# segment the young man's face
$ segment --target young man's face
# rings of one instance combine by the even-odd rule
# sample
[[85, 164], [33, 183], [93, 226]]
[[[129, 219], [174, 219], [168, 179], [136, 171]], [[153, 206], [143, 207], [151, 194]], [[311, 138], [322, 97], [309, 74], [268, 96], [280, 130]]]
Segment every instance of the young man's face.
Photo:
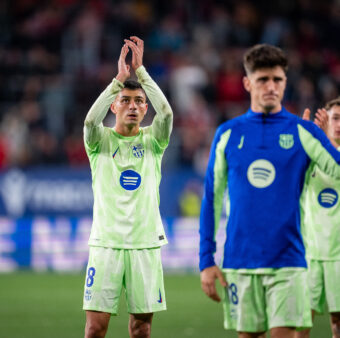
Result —
[[145, 115], [147, 111], [148, 105], [146, 102], [146, 97], [144, 91], [140, 89], [136, 89], [132, 90], [130, 89], [124, 88], [117, 96], [111, 107], [112, 112], [116, 115], [116, 124], [125, 127], [130, 127], [139, 126]]
[[329, 117], [329, 134], [332, 139], [336, 140], [337, 143], [340, 144], [340, 106], [335, 105], [328, 111]]
[[277, 112], [281, 110], [281, 102], [283, 98], [284, 92], [286, 85], [286, 76], [284, 70], [279, 66], [275, 66], [277, 67], [259, 69], [248, 75], [243, 79], [244, 86], [246, 90], [250, 93], [251, 99], [251, 107], [253, 111], [258, 112], [262, 112], [266, 113], [273, 112]]

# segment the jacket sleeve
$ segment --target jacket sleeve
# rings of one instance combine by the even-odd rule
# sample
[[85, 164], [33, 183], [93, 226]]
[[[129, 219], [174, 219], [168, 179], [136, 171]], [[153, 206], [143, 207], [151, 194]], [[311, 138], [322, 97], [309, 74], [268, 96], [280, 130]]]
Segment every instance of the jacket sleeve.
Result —
[[211, 149], [205, 180], [204, 194], [201, 207], [200, 222], [200, 253], [199, 251], [200, 259], [199, 267], [201, 271], [208, 267], [215, 265], [214, 258], [214, 254], [216, 251], [216, 241], [215, 237], [219, 226], [223, 204], [223, 199], [227, 184], [227, 163], [225, 151], [230, 136], [231, 130], [229, 129], [223, 132], [223, 129], [219, 128], [216, 133]]
[[334, 178], [340, 178], [340, 152], [335, 149], [323, 131], [318, 127], [311, 122], [305, 120], [304, 123], [298, 124], [298, 131], [300, 140], [303, 147], [306, 153], [311, 160], [313, 162], [324, 172], [328, 175]]

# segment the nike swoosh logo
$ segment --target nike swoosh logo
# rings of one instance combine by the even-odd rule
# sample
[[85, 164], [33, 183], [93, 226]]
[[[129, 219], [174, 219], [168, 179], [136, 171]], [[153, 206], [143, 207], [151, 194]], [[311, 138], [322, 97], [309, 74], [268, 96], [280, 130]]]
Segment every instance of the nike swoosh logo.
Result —
[[159, 300], [157, 300], [158, 303], [162, 303], [162, 298], [160, 288], [159, 291]]
[[241, 149], [243, 146], [244, 139], [244, 135], [242, 135], [240, 142], [238, 146], [238, 149]]
[[113, 154], [112, 157], [115, 158], [117, 151], [118, 153], [119, 148], [119, 146]]

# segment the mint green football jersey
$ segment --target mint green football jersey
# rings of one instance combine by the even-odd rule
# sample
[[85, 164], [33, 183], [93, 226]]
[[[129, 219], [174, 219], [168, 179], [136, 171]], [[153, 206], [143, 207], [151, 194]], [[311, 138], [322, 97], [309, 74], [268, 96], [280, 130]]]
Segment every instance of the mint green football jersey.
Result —
[[340, 191], [340, 179], [336, 179], [329, 176], [320, 170], [316, 165], [312, 165], [306, 174], [305, 186], [304, 191], [301, 197], [302, 217], [302, 226], [306, 248], [306, 254], [309, 259], [322, 260], [340, 260], [340, 203], [339, 199]]
[[169, 142], [173, 119], [171, 107], [160, 89], [148, 74], [143, 66], [136, 70], [137, 77], [156, 112], [156, 115], [151, 126], [141, 128], [136, 136], [125, 137], [117, 133], [114, 129], [103, 126], [102, 122], [111, 104], [117, 95], [123, 88], [123, 84], [115, 79], [101, 94], [91, 108], [85, 120], [84, 131], [84, 138], [85, 148], [90, 162], [92, 177], [92, 185], [94, 197], [93, 222], [89, 242], [89, 246], [96, 246], [129, 249], [136, 249], [158, 247], [168, 243], [165, 234], [159, 210], [159, 186], [161, 178], [161, 161], [165, 150]]

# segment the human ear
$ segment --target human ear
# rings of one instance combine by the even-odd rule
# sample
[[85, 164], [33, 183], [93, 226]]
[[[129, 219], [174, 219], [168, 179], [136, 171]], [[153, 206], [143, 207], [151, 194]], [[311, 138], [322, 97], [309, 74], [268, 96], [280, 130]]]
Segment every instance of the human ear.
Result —
[[250, 81], [248, 77], [246, 76], [244, 76], [242, 80], [243, 82], [244, 87], [247, 92], [250, 92]]
[[116, 114], [114, 101], [110, 106], [110, 111], [111, 109], [112, 113]]

